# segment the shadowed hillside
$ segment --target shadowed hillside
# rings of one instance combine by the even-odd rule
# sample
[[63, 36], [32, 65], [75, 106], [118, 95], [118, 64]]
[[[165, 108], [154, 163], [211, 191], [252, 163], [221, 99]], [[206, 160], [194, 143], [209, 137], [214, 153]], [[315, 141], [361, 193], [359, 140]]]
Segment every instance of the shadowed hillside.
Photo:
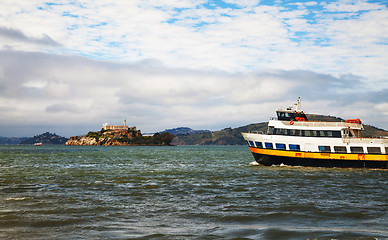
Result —
[[206, 132], [194, 134], [177, 134], [173, 141], [173, 144], [180, 145], [244, 145], [245, 142], [240, 132], [255, 131], [266, 131], [267, 123], [257, 123], [241, 127], [232, 129], [233, 128], [227, 128], [222, 130], [211, 132]]
[[25, 140], [19, 144], [30, 144], [41, 143], [46, 145], [47, 144], [65, 144], [68, 139], [64, 137], [58, 135], [54, 133], [50, 133], [48, 132], [41, 134]]

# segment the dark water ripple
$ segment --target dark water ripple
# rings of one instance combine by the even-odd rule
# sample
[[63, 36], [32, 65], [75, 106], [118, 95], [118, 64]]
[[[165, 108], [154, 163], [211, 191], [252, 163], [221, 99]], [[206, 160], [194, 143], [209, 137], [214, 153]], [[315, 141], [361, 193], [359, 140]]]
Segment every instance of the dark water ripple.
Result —
[[281, 167], [263, 167], [249, 165], [254, 160], [246, 147], [215, 146], [155, 147], [130, 147], [0, 146], [0, 239], [7, 239], [366, 239], [388, 239], [388, 171], [378, 170]]

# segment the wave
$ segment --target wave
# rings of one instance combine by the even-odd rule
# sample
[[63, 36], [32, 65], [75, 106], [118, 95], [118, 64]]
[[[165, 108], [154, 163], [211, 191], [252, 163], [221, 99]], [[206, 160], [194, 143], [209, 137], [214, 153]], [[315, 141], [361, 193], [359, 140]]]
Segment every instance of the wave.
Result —
[[11, 198], [6, 198], [5, 201], [22, 201], [30, 198], [28, 197], [9, 197]]

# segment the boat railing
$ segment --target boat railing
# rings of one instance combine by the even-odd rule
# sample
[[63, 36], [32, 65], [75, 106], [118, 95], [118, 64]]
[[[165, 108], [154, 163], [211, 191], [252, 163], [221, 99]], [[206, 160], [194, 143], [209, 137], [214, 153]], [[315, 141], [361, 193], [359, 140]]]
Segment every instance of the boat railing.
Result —
[[261, 134], [265, 134], [265, 132], [261, 131], [248, 131], [248, 133]]
[[306, 127], [343, 127], [359, 129], [363, 129], [362, 124], [355, 123], [337, 122], [329, 122], [311, 121], [297, 121], [293, 122], [285, 121], [281, 121], [286, 125], [290, 125]]
[[375, 137], [359, 137], [361, 138], [355, 137], [344, 137], [342, 138], [345, 143], [371, 143], [371, 142], [379, 144], [384, 144], [382, 143], [388, 144], [388, 138], [384, 136], [377, 136]]

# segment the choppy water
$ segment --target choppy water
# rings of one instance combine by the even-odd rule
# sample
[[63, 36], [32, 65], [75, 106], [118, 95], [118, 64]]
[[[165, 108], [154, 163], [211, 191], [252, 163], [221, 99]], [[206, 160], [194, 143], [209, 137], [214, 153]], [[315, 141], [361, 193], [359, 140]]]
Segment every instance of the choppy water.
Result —
[[236, 239], [388, 239], [388, 171], [381, 170], [251, 166], [253, 158], [247, 147], [225, 146], [132, 147], [40, 146], [0, 146], [0, 239]]

